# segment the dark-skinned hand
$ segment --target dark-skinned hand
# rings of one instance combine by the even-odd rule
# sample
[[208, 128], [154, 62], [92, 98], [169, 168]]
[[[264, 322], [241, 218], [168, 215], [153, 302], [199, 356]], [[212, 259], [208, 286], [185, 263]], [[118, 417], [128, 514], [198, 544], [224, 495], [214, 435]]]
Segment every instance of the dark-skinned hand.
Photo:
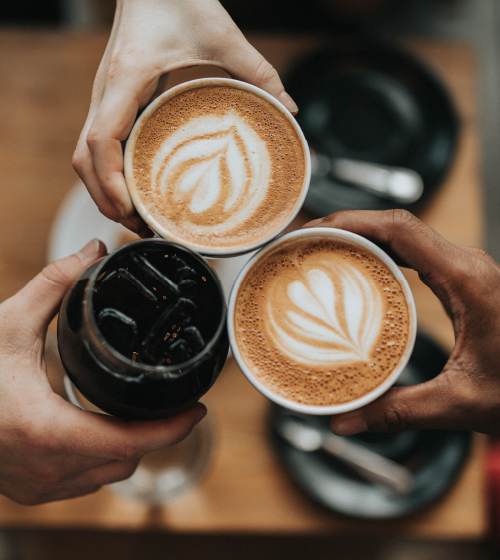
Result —
[[416, 270], [420, 278], [440, 300], [453, 323], [455, 335], [455, 345], [446, 366], [437, 377], [425, 383], [410, 387], [392, 388], [377, 400], [358, 410], [332, 417], [331, 428], [337, 435], [350, 435], [366, 431], [381, 432], [395, 432], [417, 429], [466, 429], [494, 435], [500, 435], [500, 265], [481, 249], [456, 245], [446, 240], [410, 213], [402, 210], [389, 211], [343, 211], [309, 223], [305, 227], [332, 227], [347, 230], [367, 238], [386, 250], [400, 265]]

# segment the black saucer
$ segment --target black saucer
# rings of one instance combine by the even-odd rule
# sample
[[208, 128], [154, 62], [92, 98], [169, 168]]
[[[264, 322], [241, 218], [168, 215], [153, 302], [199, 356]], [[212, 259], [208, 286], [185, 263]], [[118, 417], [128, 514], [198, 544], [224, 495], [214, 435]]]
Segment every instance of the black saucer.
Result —
[[[467, 459], [471, 444], [471, 432], [436, 430], [421, 430], [405, 432], [398, 434], [362, 434], [348, 438], [410, 468], [414, 475], [415, 489], [408, 495], [395, 495], [382, 487], [363, 480], [341, 462], [322, 451], [308, 452], [299, 451], [277, 434], [275, 427], [286, 410], [274, 404], [271, 409], [270, 424], [272, 441], [279, 457], [297, 485], [313, 499], [331, 510], [352, 517], [366, 519], [388, 519], [402, 517], [418, 511], [439, 499], [453, 484]], [[401, 385], [412, 385], [424, 382], [440, 373], [448, 357], [432, 340], [418, 333], [414, 350], [409, 365], [401, 377]], [[329, 426], [330, 417], [307, 416], [310, 422], [325, 427]]]
[[[299, 106], [298, 121], [310, 145], [317, 153], [336, 158], [340, 157], [412, 169], [422, 176], [424, 187], [423, 197], [415, 204], [425, 201], [440, 184], [451, 163], [456, 147], [458, 131], [458, 118], [449, 95], [440, 82], [423, 63], [400, 49], [376, 42], [352, 38], [337, 39], [329, 49], [313, 54], [298, 64], [284, 81], [286, 89]], [[332, 176], [313, 175], [305, 207], [319, 217], [341, 209], [389, 209], [402, 205], [336, 180]]]

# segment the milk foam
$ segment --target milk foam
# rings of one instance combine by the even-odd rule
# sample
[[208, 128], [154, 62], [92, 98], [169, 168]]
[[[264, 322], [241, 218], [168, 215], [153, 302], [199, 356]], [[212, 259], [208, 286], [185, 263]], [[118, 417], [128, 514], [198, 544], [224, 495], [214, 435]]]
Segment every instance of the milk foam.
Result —
[[[379, 336], [383, 323], [383, 308], [379, 291], [374, 282], [370, 282], [356, 270], [344, 263], [339, 263], [333, 270], [326, 262], [323, 268], [311, 268], [305, 272], [303, 281], [297, 280], [286, 283], [277, 289], [285, 291], [288, 297], [271, 298], [268, 303], [270, 331], [274, 343], [279, 350], [305, 365], [328, 364], [333, 365], [347, 361], [369, 361], [371, 351]], [[284, 314], [281, 305], [289, 303]], [[331, 278], [336, 278], [335, 285]]]
[[[152, 192], [166, 204], [185, 208], [184, 216], [190, 223], [193, 232], [203, 235], [230, 232], [243, 221], [251, 217], [269, 188], [271, 163], [266, 144], [236, 112], [230, 112], [222, 118], [208, 115], [194, 119], [168, 137], [154, 157], [152, 167]], [[197, 215], [204, 213], [213, 216], [221, 206], [223, 211], [216, 223], [200, 223]]]
[[287, 116], [270, 102], [252, 92], [226, 85], [206, 85], [180, 92], [160, 105], [144, 124], [135, 142], [133, 160], [133, 183], [128, 185], [132, 194], [137, 196], [148, 213], [168, 237], [196, 248], [237, 248], [259, 243], [276, 234], [297, 212], [303, 195], [306, 159], [301, 138]]
[[327, 238], [311, 237], [279, 245], [251, 270], [239, 288], [234, 318], [236, 342], [242, 359], [255, 377], [274, 393], [299, 403], [323, 406], [348, 402], [367, 394], [382, 383], [398, 365], [405, 353], [409, 334], [409, 313], [403, 288], [387, 266], [370, 252], [357, 246]]

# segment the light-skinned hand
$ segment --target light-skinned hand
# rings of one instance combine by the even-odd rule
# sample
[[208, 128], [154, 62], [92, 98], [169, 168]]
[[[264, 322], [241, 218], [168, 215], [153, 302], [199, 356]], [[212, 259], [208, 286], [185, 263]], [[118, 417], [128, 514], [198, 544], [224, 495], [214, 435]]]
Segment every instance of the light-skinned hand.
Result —
[[285, 91], [277, 72], [247, 41], [218, 0], [117, 0], [115, 17], [109, 41], [95, 79], [89, 113], [78, 142], [73, 159], [73, 165], [99, 209], [105, 216], [144, 236], [149, 235], [146, 225], [135, 211], [128, 193], [123, 173], [123, 160], [122, 143], [128, 136], [139, 111], [149, 103], [161, 86], [164, 76], [172, 70], [199, 65], [213, 65], [221, 68], [234, 78], [248, 82], [270, 93], [294, 114], [298, 111], [295, 103]]
[[140, 458], [145, 454], [176, 443], [186, 437], [194, 426], [206, 413], [205, 406], [197, 404], [181, 414], [165, 420], [128, 422], [105, 415], [81, 410], [53, 392], [48, 382], [44, 354], [45, 341], [48, 324], [57, 312], [65, 292], [92, 262], [105, 254], [105, 246], [94, 239], [78, 253], [50, 264], [18, 293], [0, 305], [0, 374], [2, 390], [0, 397], [0, 493], [19, 503], [29, 505], [80, 496], [98, 490], [102, 485], [128, 478], [134, 471]]
[[397, 262], [418, 272], [420, 278], [440, 300], [453, 323], [455, 334], [455, 346], [443, 371], [435, 378], [425, 383], [411, 387], [393, 388], [371, 404], [352, 412], [334, 416], [331, 423], [332, 430], [339, 435], [350, 435], [366, 431], [381, 432], [395, 432], [417, 429], [463, 429], [500, 435], [500, 266], [482, 250], [453, 244], [447, 241], [410, 213], [402, 210], [389, 211], [347, 211], [335, 213], [323, 219], [311, 222], [305, 227], [333, 227], [351, 231], [369, 239], [389, 252]]

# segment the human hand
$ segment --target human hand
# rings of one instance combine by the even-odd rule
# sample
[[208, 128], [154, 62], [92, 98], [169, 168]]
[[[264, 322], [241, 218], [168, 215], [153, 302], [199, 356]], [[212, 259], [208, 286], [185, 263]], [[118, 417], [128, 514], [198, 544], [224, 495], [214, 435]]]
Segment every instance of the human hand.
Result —
[[87, 187], [99, 210], [107, 217], [142, 235], [147, 235], [146, 225], [135, 211], [128, 193], [123, 173], [122, 143], [128, 136], [140, 109], [146, 106], [160, 88], [161, 77], [173, 70], [198, 65], [214, 65], [220, 67], [234, 78], [248, 82], [270, 93], [295, 115], [298, 108], [285, 90], [276, 71], [246, 40], [218, 0], [118, 0], [111, 36], [95, 79], [89, 113], [73, 157], [73, 166]]
[[0, 493], [21, 504], [30, 505], [80, 496], [98, 490], [102, 485], [127, 478], [134, 472], [139, 460], [144, 454], [176, 443], [188, 435], [195, 423], [206, 414], [205, 406], [197, 404], [181, 414], [165, 420], [128, 422], [101, 414], [80, 410], [53, 392], [48, 382], [44, 356], [44, 349], [47, 326], [57, 311], [65, 292], [92, 262], [105, 254], [105, 247], [94, 239], [77, 254], [50, 264], [18, 293], [0, 305], [0, 375], [2, 391], [0, 397]]
[[323, 219], [310, 222], [306, 227], [320, 226], [340, 228], [362, 235], [388, 251], [400, 263], [417, 271], [420, 278], [441, 301], [454, 326], [455, 346], [443, 371], [435, 378], [425, 383], [410, 387], [392, 388], [377, 400], [358, 410], [332, 417], [331, 428], [337, 435], [351, 435], [365, 431], [384, 432], [396, 432], [415, 429], [466, 429], [496, 435], [500, 435], [500, 351], [498, 343], [500, 339], [500, 266], [482, 250], [450, 243], [407, 211], [348, 211], [335, 213]]

